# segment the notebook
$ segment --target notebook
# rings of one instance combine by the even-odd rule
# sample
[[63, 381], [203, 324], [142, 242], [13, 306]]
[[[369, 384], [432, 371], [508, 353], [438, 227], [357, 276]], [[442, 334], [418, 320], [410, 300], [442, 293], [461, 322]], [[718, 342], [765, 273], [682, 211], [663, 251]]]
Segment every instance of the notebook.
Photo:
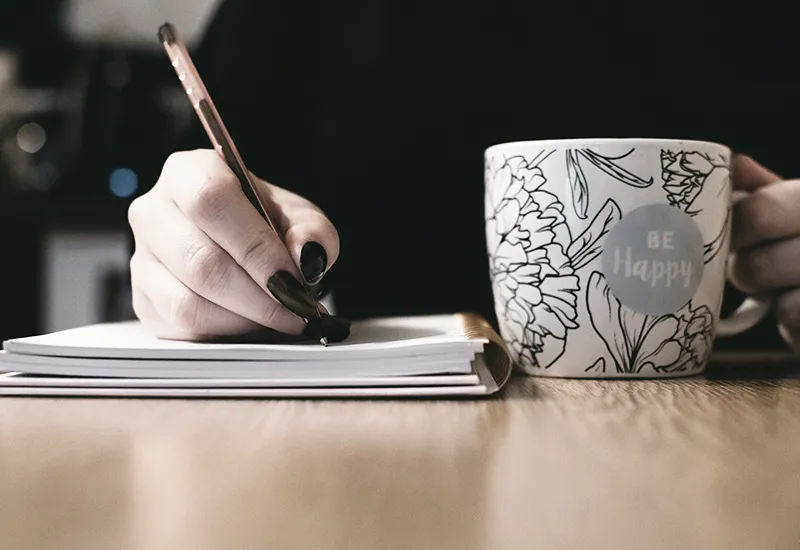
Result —
[[156, 339], [137, 321], [95, 324], [41, 335], [6, 340], [0, 353], [0, 395], [67, 396], [260, 397], [314, 397], [491, 395], [503, 388], [512, 371], [512, 362], [505, 344], [488, 322], [475, 314], [446, 314], [368, 319], [353, 322], [349, 339], [325, 347], [315, 342], [291, 344], [191, 342]]

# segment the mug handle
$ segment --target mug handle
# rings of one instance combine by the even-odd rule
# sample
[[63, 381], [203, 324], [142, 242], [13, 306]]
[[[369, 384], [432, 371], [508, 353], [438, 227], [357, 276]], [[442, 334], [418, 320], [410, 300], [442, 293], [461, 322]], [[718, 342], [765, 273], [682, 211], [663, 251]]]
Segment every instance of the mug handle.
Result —
[[763, 318], [770, 310], [772, 306], [772, 300], [766, 297], [747, 297], [737, 310], [728, 317], [717, 321], [716, 335], [722, 337], [734, 336], [750, 329], [763, 319]]

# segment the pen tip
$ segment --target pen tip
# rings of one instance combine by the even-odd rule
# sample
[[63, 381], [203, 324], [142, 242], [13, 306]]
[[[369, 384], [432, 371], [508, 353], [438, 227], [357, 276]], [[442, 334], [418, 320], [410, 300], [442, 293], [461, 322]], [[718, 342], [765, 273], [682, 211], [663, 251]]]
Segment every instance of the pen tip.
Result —
[[159, 27], [158, 32], [158, 37], [161, 42], [169, 45], [173, 45], [176, 41], [174, 31], [172, 25], [169, 23], [165, 23]]
[[324, 346], [328, 346], [328, 339], [325, 337], [324, 337], [320, 339], [321, 344]]

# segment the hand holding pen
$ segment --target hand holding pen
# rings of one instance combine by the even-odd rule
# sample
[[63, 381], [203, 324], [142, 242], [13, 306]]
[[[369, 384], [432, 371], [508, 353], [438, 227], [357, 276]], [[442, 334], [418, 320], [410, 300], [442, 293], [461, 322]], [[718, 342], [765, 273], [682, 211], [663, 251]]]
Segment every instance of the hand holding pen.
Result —
[[344, 340], [349, 334], [349, 321], [329, 315], [315, 300], [311, 289], [337, 260], [339, 248], [338, 233], [322, 211], [304, 198], [254, 177], [246, 168], [174, 28], [167, 23], [158, 33], [191, 103], [204, 126], [214, 149], [174, 153], [167, 161], [154, 188], [131, 203], [129, 219], [137, 247], [131, 261], [134, 306], [139, 319], [159, 337], [194, 340], [249, 333], [265, 327], [287, 334], [299, 335], [325, 343]]

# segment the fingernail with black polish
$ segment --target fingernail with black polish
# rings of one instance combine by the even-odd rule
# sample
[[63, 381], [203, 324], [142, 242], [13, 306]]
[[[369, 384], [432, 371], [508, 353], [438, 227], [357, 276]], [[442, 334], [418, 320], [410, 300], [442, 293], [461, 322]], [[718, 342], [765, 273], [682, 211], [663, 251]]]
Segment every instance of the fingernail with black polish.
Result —
[[328, 262], [327, 254], [323, 246], [316, 242], [311, 241], [307, 243], [302, 247], [300, 261], [301, 270], [306, 281], [310, 284], [314, 284], [318, 282], [324, 274]]
[[350, 333], [351, 321], [345, 318], [334, 316], [327, 314], [321, 314], [321, 317], [310, 318], [303, 333], [303, 337], [316, 341], [325, 336], [330, 343], [340, 342], [346, 339]]
[[315, 316], [317, 312], [315, 304], [302, 285], [292, 274], [286, 271], [278, 271], [270, 277], [267, 283], [267, 288], [278, 301], [288, 309], [297, 315], [304, 318], [310, 318]]

